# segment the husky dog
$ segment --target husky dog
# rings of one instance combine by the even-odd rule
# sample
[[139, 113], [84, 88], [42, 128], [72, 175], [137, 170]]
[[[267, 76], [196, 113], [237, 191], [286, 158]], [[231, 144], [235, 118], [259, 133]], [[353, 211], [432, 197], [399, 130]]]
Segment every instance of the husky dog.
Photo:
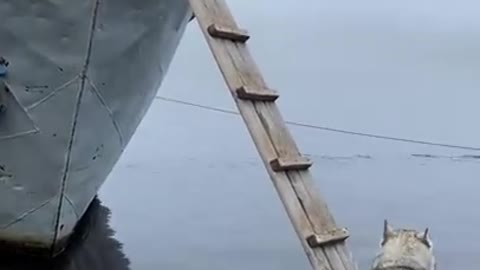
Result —
[[372, 270], [436, 270], [436, 265], [435, 260], [432, 248], [433, 248], [431, 240], [428, 234], [428, 229], [427, 227], [423, 233], [415, 230], [403, 229], [394, 229], [389, 225], [387, 219], [384, 222], [384, 230], [382, 239], [380, 243], [380, 251], [373, 263]]

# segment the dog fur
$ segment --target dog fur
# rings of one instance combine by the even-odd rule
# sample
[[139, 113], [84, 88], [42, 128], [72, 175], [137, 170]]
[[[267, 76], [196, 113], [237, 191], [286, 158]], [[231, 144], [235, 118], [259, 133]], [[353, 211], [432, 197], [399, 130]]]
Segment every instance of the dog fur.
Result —
[[385, 220], [383, 236], [380, 243], [380, 251], [373, 263], [371, 270], [435, 270], [436, 268], [435, 258], [433, 252], [433, 245], [429, 235], [428, 228], [426, 228], [424, 232], [408, 229], [394, 229], [389, 225], [387, 220]]

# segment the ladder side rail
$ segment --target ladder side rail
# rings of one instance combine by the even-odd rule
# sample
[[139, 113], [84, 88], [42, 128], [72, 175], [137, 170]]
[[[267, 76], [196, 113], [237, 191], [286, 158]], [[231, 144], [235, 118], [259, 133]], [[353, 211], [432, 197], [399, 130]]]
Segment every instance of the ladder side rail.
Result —
[[[275, 91], [267, 92], [268, 87], [249, 51], [246, 42], [249, 38], [245, 31], [239, 29], [225, 2], [221, 0], [189, 0], [203, 34], [251, 136], [299, 238], [311, 264], [314, 269], [352, 270], [357, 269], [344, 241], [348, 236], [343, 234], [343, 230], [338, 229], [325, 201], [314, 191], [313, 179], [309, 170], [310, 164], [303, 158], [280, 113], [274, 102], [278, 97]], [[260, 89], [258, 94], [249, 90], [250, 95], [245, 95], [245, 88]], [[287, 164], [289, 160], [295, 161], [290, 165], [286, 165], [284, 170], [278, 164]], [[238, 91], [243, 88], [243, 97]], [[272, 165], [277, 163], [277, 168]], [[278, 160], [287, 161], [282, 163]]]

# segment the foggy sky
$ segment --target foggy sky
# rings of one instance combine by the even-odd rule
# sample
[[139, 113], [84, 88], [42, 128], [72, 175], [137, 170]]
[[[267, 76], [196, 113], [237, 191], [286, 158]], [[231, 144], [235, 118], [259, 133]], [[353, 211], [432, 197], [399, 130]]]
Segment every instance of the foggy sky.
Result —
[[[376, 1], [372, 0], [362, 1], [345, 0], [339, 1], [305, 1], [285, 0], [274, 2], [265, 0], [251, 1], [228, 1], [231, 8], [241, 26], [249, 30], [252, 36], [250, 48], [269, 85], [282, 93], [278, 103], [286, 119], [330, 126], [448, 143], [467, 144], [480, 146], [480, 128], [475, 125], [474, 116], [479, 115], [480, 81], [480, 19], [478, 15], [480, 1]], [[199, 103], [228, 108], [234, 108], [219, 72], [199, 31], [197, 23], [193, 21], [188, 27], [159, 94]]]

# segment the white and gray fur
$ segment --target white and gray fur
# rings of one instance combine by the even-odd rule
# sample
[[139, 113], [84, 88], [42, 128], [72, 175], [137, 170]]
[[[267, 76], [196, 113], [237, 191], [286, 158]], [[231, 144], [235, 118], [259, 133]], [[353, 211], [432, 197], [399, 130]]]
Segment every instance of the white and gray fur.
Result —
[[428, 228], [423, 232], [407, 229], [394, 229], [389, 225], [387, 220], [384, 221], [384, 230], [382, 239], [380, 243], [380, 251], [374, 260], [371, 270], [435, 270], [436, 266], [432, 243], [428, 233]]

